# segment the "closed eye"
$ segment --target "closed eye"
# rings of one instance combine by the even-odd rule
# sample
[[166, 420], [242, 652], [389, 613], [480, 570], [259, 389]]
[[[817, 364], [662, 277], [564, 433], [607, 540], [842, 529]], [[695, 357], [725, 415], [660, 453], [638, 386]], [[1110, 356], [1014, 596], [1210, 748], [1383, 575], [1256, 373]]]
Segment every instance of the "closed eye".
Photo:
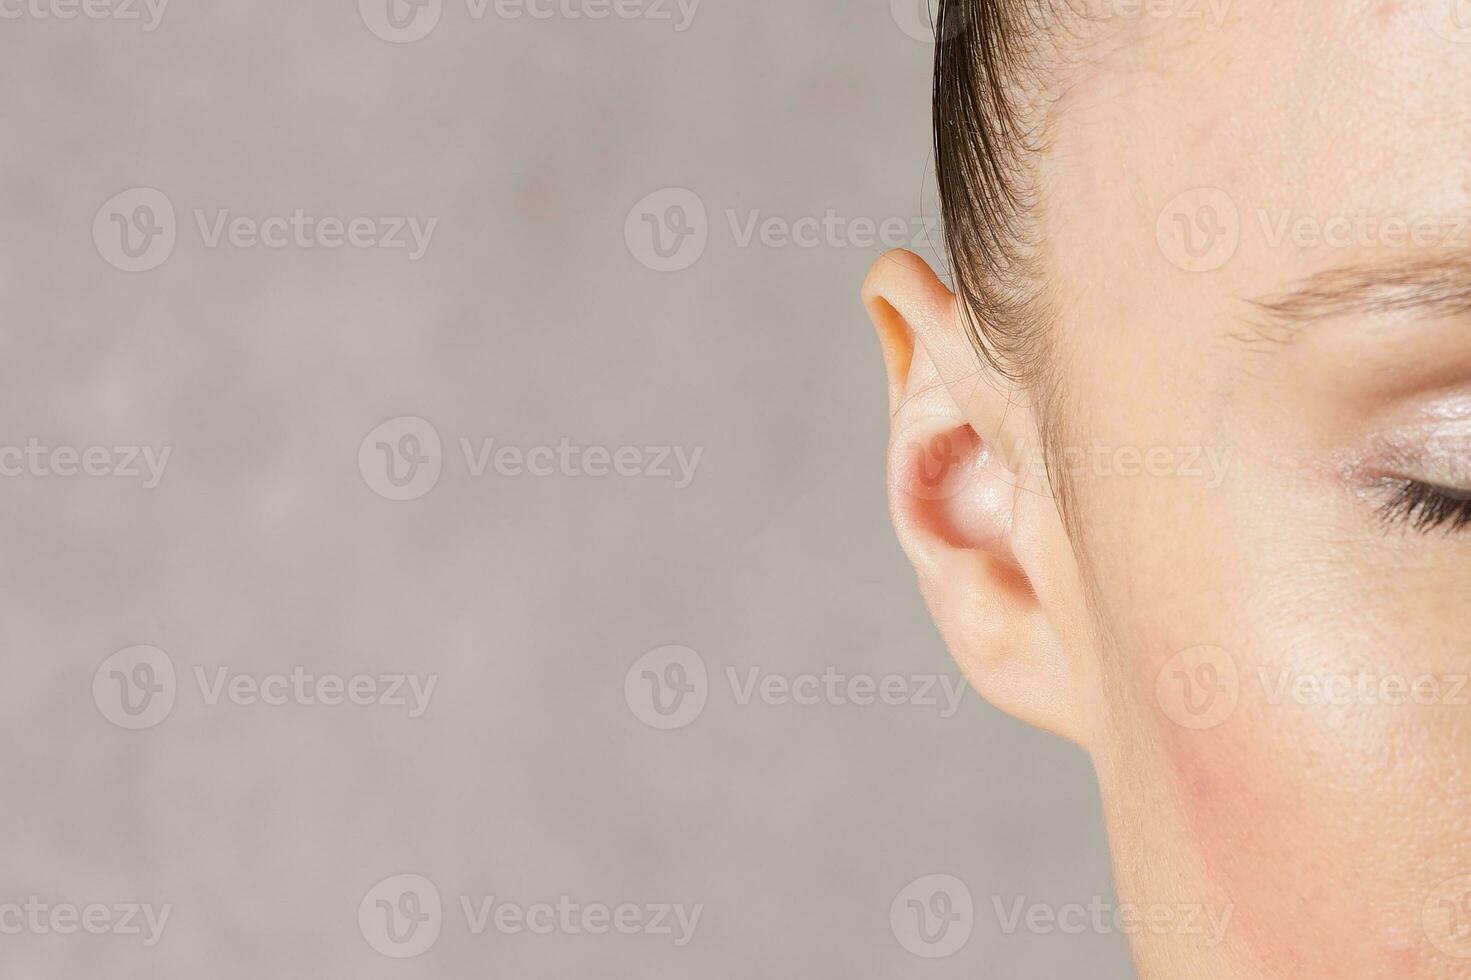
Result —
[[1419, 481], [1395, 481], [1397, 488], [1391, 498], [1381, 508], [1381, 513], [1388, 524], [1405, 526], [1417, 532], [1425, 533], [1442, 528], [1449, 534], [1471, 527], [1471, 491], [1437, 486]]

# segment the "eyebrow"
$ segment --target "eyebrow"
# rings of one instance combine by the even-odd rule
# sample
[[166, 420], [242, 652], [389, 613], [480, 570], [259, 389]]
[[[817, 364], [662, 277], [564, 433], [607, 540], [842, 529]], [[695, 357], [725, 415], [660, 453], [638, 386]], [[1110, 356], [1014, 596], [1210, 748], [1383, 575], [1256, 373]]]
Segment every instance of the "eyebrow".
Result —
[[1314, 274], [1287, 292], [1250, 301], [1251, 306], [1266, 319], [1259, 326], [1282, 329], [1293, 333], [1320, 321], [1342, 317], [1413, 312], [1448, 318], [1471, 315], [1471, 252], [1459, 252], [1443, 257], [1418, 256], [1392, 264], [1362, 264], [1345, 266]]

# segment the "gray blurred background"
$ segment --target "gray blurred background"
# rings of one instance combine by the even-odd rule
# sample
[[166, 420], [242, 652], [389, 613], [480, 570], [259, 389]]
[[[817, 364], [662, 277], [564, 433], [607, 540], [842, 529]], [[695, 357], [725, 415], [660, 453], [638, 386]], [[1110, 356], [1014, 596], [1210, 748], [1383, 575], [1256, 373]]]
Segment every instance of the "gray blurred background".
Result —
[[[887, 523], [882, 472], [887, 420], [880, 355], [856, 297], [863, 272], [899, 229], [933, 260], [928, 104], [931, 45], [914, 37], [923, 14], [882, 0], [704, 0], [691, 13], [670, 0], [475, 0], [194, 3], [187, 0], [0, 0], [0, 198], [6, 313], [0, 358], [0, 518], [4, 523], [0, 976], [41, 978], [814, 977], [1129, 978], [1120, 935], [1005, 925], [1012, 908], [1114, 901], [1092, 775], [1081, 753], [1009, 720], [967, 693], [947, 718], [942, 684], [957, 680]], [[394, 674], [436, 679], [422, 714], [391, 704], [263, 703], [250, 686], [297, 670], [387, 696]], [[470, 462], [490, 444], [573, 455], [538, 477], [504, 457], [477, 475]], [[517, 930], [515, 910], [561, 900], [595, 917]], [[861, 686], [795, 703], [780, 687], [828, 671]], [[692, 934], [663, 934], [649, 906], [702, 907]], [[939, 703], [852, 704], [864, 684], [938, 697]], [[153, 939], [116, 906], [170, 907]], [[398, 218], [433, 232], [423, 249], [392, 247]], [[627, 904], [631, 935], [581, 928]], [[513, 910], [475, 932], [489, 897]], [[915, 934], [916, 907], [952, 932]], [[625, 452], [622, 475], [586, 448]], [[938, 897], [911, 882], [946, 875]], [[151, 481], [144, 449], [167, 464]], [[698, 465], [680, 481], [676, 452]]]

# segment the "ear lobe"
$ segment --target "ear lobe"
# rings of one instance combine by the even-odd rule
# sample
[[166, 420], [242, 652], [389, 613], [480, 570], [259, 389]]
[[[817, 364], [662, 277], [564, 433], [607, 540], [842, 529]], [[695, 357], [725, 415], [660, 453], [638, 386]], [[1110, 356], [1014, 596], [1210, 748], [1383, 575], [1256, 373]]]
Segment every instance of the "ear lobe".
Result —
[[1031, 444], [1020, 433], [1031, 425], [1030, 410], [1007, 399], [1004, 388], [986, 376], [960, 325], [955, 298], [916, 255], [891, 252], [876, 262], [864, 286], [864, 299], [884, 348], [891, 408], [891, 434], [888, 463], [890, 509], [896, 532], [917, 572], [922, 593], [950, 651], [972, 686], [995, 706], [1037, 726], [1080, 742], [1082, 733], [1072, 668], [1057, 626], [1068, 622], [1065, 597], [1049, 586], [1073, 560], [1065, 535], [1037, 531], [1033, 524], [1058, 520], [1051, 495], [1036, 492], [1041, 467], [1014, 447]]

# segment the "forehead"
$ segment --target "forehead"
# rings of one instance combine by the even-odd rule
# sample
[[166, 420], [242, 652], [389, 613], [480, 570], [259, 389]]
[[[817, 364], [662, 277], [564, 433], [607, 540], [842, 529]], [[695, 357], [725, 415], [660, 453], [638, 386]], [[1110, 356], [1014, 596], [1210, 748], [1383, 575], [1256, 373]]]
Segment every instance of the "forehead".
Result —
[[[1104, 6], [1109, 21], [1080, 55], [1048, 118], [1046, 152], [1040, 163], [1045, 206], [1041, 221], [1066, 332], [1083, 349], [1101, 346], [1085, 324], [1108, 324], [1107, 350], [1088, 350], [1089, 358], [1145, 349], [1164, 354], [1228, 330], [1246, 300], [1272, 296], [1305, 277], [1349, 262], [1449, 244], [1471, 244], [1471, 0], [1068, 0]], [[1171, 327], [1165, 350], [1159, 350], [1162, 321]]]
[[1068, 219], [1106, 213], [1107, 220], [1152, 225], [1159, 210], [1180, 191], [1203, 186], [1218, 187], [1248, 205], [1271, 207], [1365, 206], [1406, 211], [1432, 204], [1464, 203], [1471, 194], [1471, 0], [1225, 0], [1224, 20], [1184, 15], [1197, 0], [1085, 0], [1140, 12], [1112, 15], [1109, 44], [1091, 46], [1049, 115], [1045, 185], [1066, 198], [1083, 193], [1088, 207], [1057, 212], [1057, 232], [1068, 233]]

